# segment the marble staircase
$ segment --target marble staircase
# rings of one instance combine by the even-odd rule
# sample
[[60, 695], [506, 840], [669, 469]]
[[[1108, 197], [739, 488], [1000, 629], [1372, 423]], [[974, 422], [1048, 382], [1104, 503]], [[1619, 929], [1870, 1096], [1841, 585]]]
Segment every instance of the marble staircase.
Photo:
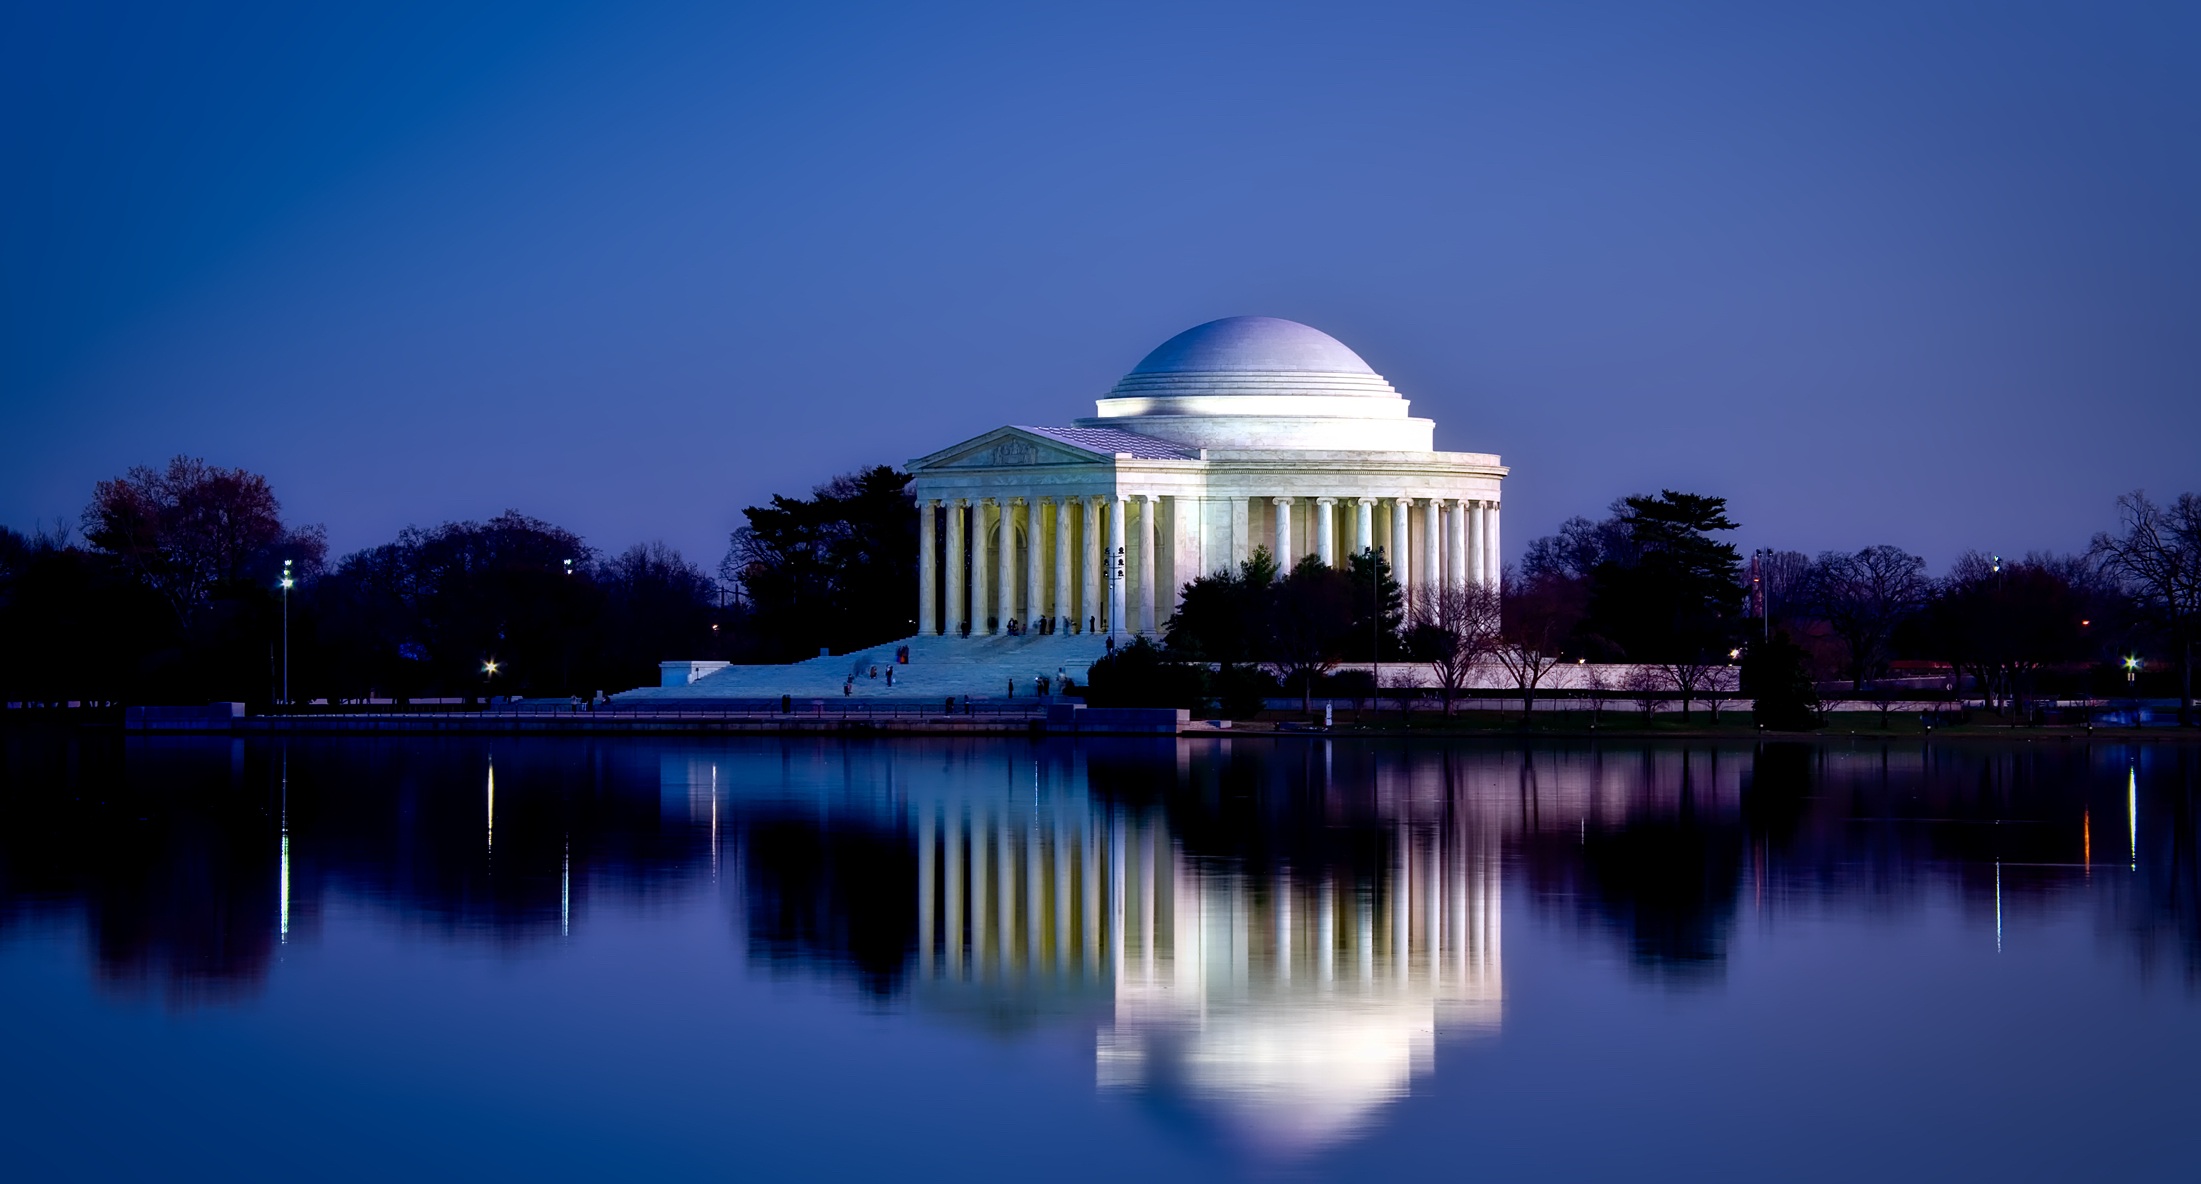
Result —
[[[1101, 635], [1059, 634], [1043, 636], [910, 637], [847, 653], [780, 665], [729, 666], [682, 687], [644, 687], [614, 695], [614, 706], [635, 707], [774, 701], [786, 694], [801, 702], [817, 699], [908, 703], [939, 702], [950, 696], [994, 700], [1006, 698], [1013, 678], [1017, 700], [1035, 695], [1038, 676], [1054, 680], [1064, 672], [1082, 686], [1089, 666], [1107, 651]], [[908, 645], [910, 662], [896, 664], [896, 650]], [[890, 689], [885, 676], [891, 666], [895, 679]]]

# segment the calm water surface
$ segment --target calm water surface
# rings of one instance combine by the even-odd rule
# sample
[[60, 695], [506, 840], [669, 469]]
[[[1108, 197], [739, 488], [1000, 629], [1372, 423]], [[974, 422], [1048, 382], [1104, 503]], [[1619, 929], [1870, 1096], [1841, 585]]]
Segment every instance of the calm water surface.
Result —
[[2201, 1176], [2201, 748], [2075, 744], [1542, 747], [1204, 740], [1101, 743], [457, 740], [111, 740], [14, 736], [0, 783], [0, 1173], [10, 1178], [1133, 1178], [2192, 1180]]

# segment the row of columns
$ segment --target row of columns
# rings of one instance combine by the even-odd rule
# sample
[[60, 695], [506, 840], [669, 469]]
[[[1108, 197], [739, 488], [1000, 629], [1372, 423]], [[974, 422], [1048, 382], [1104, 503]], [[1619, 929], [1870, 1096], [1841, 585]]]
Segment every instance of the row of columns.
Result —
[[[920, 504], [919, 632], [927, 635], [1004, 632], [1013, 619], [1028, 627], [1045, 618], [1061, 631], [1153, 634], [1157, 626], [1157, 554], [1177, 541], [1161, 528], [1163, 495], [1120, 493], [1106, 496], [927, 499]], [[1344, 500], [1352, 506], [1352, 555], [1374, 549], [1388, 553], [1395, 580], [1411, 589], [1496, 584], [1502, 569], [1497, 501], [1393, 498], [1389, 542], [1375, 538], [1376, 498], [1280, 497], [1270, 499], [1275, 508], [1272, 552], [1287, 569], [1301, 554], [1314, 553], [1325, 565], [1339, 566], [1337, 505]], [[1311, 501], [1313, 538], [1294, 546], [1293, 517], [1297, 502]], [[1026, 524], [1025, 579], [1016, 579], [1016, 521], [1021, 507]], [[1044, 579], [1048, 569], [1043, 507], [1053, 506], [1052, 583]], [[1422, 553], [1410, 556], [1410, 516], [1422, 515]], [[939, 512], [947, 511], [944, 564], [936, 556]], [[1082, 517], [1082, 548], [1073, 546], [1072, 521]], [[1135, 517], [1138, 545], [1133, 568], [1129, 534]], [[944, 605], [938, 576], [945, 573]]]

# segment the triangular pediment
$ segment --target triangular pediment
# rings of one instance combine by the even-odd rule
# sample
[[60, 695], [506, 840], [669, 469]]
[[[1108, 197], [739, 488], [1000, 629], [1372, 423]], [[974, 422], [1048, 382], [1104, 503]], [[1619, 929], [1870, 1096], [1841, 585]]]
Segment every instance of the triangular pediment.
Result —
[[1047, 438], [1023, 429], [1011, 426], [1000, 428], [910, 462], [911, 471], [974, 468], [1010, 468], [1045, 465], [1086, 464], [1113, 459], [1113, 455], [1080, 448]]

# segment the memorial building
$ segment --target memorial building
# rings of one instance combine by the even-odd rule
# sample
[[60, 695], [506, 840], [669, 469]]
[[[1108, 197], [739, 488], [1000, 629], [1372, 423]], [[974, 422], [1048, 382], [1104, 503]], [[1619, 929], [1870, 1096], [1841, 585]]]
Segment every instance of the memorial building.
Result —
[[908, 462], [922, 525], [916, 621], [918, 635], [955, 637], [1005, 633], [1158, 635], [1185, 585], [1203, 574], [1236, 567], [1264, 545], [1286, 570], [1308, 554], [1338, 566], [1365, 549], [1383, 553], [1409, 595], [1440, 587], [1490, 583], [1499, 578], [1501, 483], [1507, 472], [1496, 454], [1435, 451], [1432, 419], [1411, 416], [1409, 401], [1347, 346], [1310, 326], [1270, 317], [1231, 317], [1187, 329], [1152, 351], [1096, 403], [1095, 414], [1063, 426], [1005, 426]]
[[1313, 327], [1271, 317], [1233, 317], [1190, 328], [1153, 350], [1096, 403], [1095, 414], [1063, 426], [1005, 426], [908, 462], [921, 525], [917, 593], [907, 636], [858, 651], [778, 666], [731, 666], [719, 661], [663, 661], [660, 686], [621, 693], [620, 703], [892, 699], [941, 702], [954, 696], [1011, 697], [1078, 681], [1118, 639], [1162, 634], [1187, 582], [1238, 565], [1264, 547], [1287, 570], [1308, 555], [1341, 567], [1362, 550], [1382, 553], [1411, 600], [1424, 602], [1433, 589], [1493, 583], [1499, 578], [1501, 483], [1507, 472], [1495, 454], [1435, 451], [1433, 421], [1411, 415], [1409, 401], [1346, 346]]

